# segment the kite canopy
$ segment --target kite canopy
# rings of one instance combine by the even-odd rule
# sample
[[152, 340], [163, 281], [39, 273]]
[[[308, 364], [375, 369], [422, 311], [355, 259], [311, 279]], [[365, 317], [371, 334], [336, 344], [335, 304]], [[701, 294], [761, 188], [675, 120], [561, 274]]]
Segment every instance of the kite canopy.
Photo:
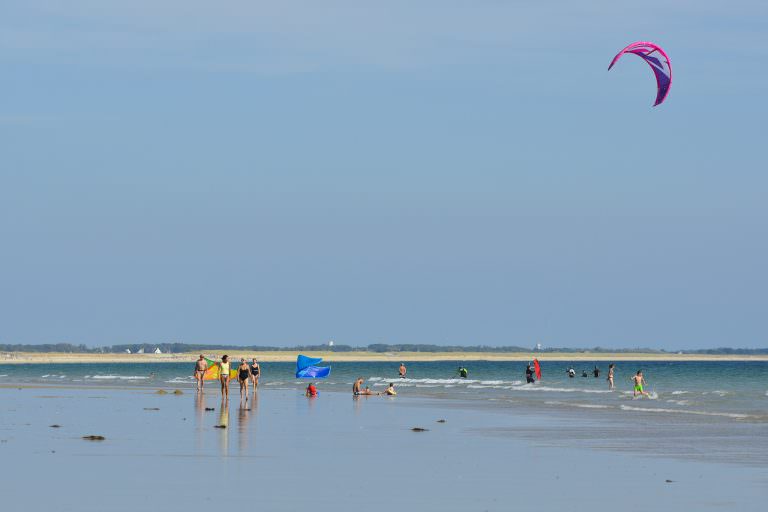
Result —
[[325, 378], [330, 374], [331, 368], [329, 367], [320, 367], [316, 365], [322, 362], [322, 358], [312, 358], [302, 355], [298, 355], [297, 359], [296, 378]]
[[657, 93], [656, 100], [653, 106], [660, 105], [666, 98], [672, 83], [672, 73], [671, 62], [665, 51], [654, 43], [641, 41], [632, 43], [619, 52], [613, 59], [610, 64], [608, 70], [610, 70], [619, 59], [626, 53], [632, 53], [644, 59], [652, 69], [656, 78], [657, 84]]
[[537, 379], [537, 380], [541, 380], [542, 374], [540, 364], [537, 358], [533, 360], [535, 372]]

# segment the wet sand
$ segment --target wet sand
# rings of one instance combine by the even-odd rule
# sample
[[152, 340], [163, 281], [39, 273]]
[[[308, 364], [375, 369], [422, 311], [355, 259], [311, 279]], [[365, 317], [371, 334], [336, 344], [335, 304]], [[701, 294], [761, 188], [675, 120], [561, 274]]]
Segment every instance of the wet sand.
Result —
[[[577, 509], [658, 510], [762, 510], [768, 494], [768, 470], [762, 467], [638, 454], [643, 450], [595, 449], [579, 443], [578, 439], [558, 438], [558, 426], [567, 427], [568, 417], [541, 416], [524, 411], [466, 407], [461, 401], [372, 397], [355, 400], [347, 394], [323, 392], [312, 401], [291, 390], [263, 390], [243, 408], [234, 385], [230, 402], [224, 406], [212, 386], [202, 398], [187, 390], [181, 395], [159, 395], [148, 389], [66, 389], [0, 388], [0, 455], [5, 462], [3, 476], [3, 501], [12, 510], [22, 507], [38, 510], [113, 511], [237, 507], [292, 511], [308, 507], [318, 510], [460, 510]], [[554, 443], [530, 434], [544, 427]], [[105, 441], [85, 441], [82, 435], [105, 435]], [[412, 432], [411, 427], [427, 428], [425, 432]]]

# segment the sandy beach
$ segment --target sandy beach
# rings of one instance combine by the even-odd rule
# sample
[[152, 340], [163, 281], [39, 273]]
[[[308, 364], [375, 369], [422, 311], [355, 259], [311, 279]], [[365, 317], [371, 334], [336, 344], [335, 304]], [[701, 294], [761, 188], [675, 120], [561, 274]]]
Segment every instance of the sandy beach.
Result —
[[[327, 351], [306, 353], [315, 357], [320, 357], [329, 362], [384, 362], [417, 361], [421, 362], [440, 361], [529, 361], [535, 356], [543, 361], [582, 361], [586, 362], [635, 361], [768, 361], [768, 355], [707, 355], [685, 354], [633, 353], [597, 353], [587, 352], [565, 353], [533, 353], [437, 352], [414, 352], [380, 353], [358, 351], [354, 352], [337, 352]], [[171, 354], [93, 354], [13, 352], [0, 354], [0, 363], [10, 364], [91, 363], [131, 363], [194, 362], [198, 357], [200, 352]], [[298, 352], [279, 351], [275, 352], [245, 352], [233, 351], [227, 353], [232, 360], [257, 356], [261, 362], [295, 362]], [[222, 350], [206, 350], [201, 353], [210, 357], [223, 354]]]

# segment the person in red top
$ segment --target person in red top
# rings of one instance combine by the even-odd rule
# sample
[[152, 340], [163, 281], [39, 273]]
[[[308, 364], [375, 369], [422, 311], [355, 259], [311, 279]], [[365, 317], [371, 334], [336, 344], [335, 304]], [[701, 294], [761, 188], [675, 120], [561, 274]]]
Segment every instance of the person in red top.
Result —
[[316, 387], [314, 383], [310, 383], [307, 387], [306, 389], [305, 396], [310, 397], [316, 397], [318, 396], [318, 392]]

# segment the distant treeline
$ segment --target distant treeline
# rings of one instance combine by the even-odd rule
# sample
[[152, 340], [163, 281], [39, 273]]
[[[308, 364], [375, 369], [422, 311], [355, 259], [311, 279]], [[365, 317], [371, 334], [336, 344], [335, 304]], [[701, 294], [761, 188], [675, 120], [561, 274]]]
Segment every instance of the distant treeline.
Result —
[[60, 353], [100, 353], [106, 350], [99, 348], [90, 348], [83, 344], [75, 345], [67, 343], [59, 343], [57, 344], [41, 344], [37, 345], [15, 344], [0, 344], [0, 352], [39, 352], [43, 353], [47, 352]]
[[737, 348], [722, 348], [676, 351], [669, 351], [646, 348], [618, 349], [600, 347], [588, 348], [544, 348], [536, 350], [529, 347], [513, 346], [445, 346], [430, 344], [370, 344], [366, 346], [356, 347], [348, 345], [304, 345], [289, 347], [266, 346], [262, 345], [241, 346], [222, 344], [187, 344], [183, 343], [133, 344], [125, 344], [94, 348], [90, 348], [83, 344], [76, 345], [65, 343], [53, 344], [28, 345], [20, 344], [0, 344], [0, 352], [41, 352], [74, 353], [135, 353], [142, 350], [146, 353], [151, 353], [159, 348], [162, 353], [179, 353], [204, 351], [263, 352], [281, 351], [286, 352], [314, 352], [321, 351], [344, 352], [358, 351], [375, 353], [400, 352], [466, 352], [489, 353], [531, 352], [550, 353], [648, 353], [668, 354], [673, 353], [717, 355], [768, 355], [768, 348], [751, 349]]

